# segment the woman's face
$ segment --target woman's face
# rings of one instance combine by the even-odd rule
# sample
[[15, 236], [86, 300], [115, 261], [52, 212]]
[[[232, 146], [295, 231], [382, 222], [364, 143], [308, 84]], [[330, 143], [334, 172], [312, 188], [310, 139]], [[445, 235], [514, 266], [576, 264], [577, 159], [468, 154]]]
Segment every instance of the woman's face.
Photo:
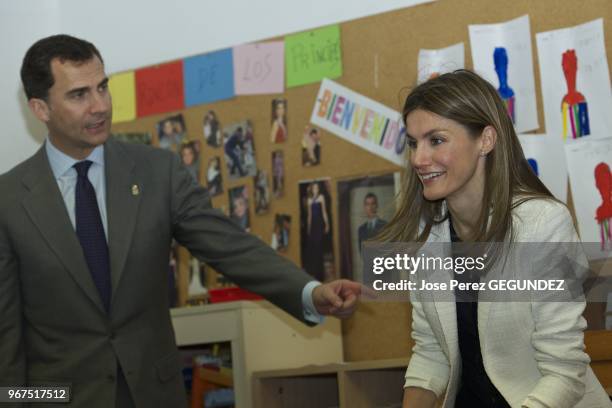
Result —
[[166, 120], [163, 124], [162, 127], [162, 131], [164, 135], [169, 136], [173, 134], [173, 125], [171, 121], [170, 120]]
[[189, 147], [186, 147], [181, 150], [181, 156], [182, 160], [185, 165], [191, 165], [194, 161], [194, 153], [193, 149]]
[[457, 122], [423, 110], [414, 110], [406, 118], [410, 164], [422, 183], [424, 198], [428, 200], [467, 198], [476, 200], [480, 200], [484, 186], [484, 160], [480, 160], [482, 137], [473, 138], [463, 126]]
[[316, 197], [319, 193], [319, 185], [317, 183], [313, 183], [312, 186], [312, 191], [313, 197]]
[[284, 102], [277, 102], [275, 110], [276, 118], [280, 119], [283, 118], [283, 117], [285, 113], [285, 106]]

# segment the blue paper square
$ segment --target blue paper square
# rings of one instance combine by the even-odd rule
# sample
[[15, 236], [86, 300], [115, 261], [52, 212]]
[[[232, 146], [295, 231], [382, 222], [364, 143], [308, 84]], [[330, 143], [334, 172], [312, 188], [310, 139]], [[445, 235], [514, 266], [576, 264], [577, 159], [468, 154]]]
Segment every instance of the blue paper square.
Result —
[[233, 58], [231, 48], [184, 59], [184, 83], [185, 105], [190, 106], [214, 102], [220, 100], [231, 98], [235, 96], [233, 73]]

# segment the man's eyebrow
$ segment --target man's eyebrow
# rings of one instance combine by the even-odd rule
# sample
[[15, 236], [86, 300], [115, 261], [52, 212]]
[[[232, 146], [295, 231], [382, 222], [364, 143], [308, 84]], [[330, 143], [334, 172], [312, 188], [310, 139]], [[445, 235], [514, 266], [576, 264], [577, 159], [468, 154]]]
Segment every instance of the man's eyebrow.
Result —
[[76, 94], [85, 92], [89, 90], [91, 88], [87, 86], [85, 86], [83, 87], [75, 88], [70, 90], [66, 92], [66, 95], [74, 95]]
[[110, 78], [106, 77], [98, 84], [98, 87], [104, 86], [108, 84], [109, 83], [109, 79]]

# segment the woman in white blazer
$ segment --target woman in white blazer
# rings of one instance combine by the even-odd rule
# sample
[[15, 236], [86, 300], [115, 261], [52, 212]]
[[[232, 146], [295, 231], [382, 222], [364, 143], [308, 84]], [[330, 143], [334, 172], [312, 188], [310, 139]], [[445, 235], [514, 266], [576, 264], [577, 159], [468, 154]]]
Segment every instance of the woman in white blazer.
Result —
[[[435, 243], [456, 241], [469, 242], [577, 242], [578, 238], [567, 208], [553, 197], [532, 171], [524, 156], [506, 108], [494, 88], [471, 71], [459, 70], [428, 81], [414, 88], [405, 102], [403, 116], [406, 125], [410, 165], [403, 185], [400, 209], [378, 238], [384, 241]], [[437, 398], [444, 396], [443, 407], [491, 407], [606, 408], [612, 404], [589, 366], [590, 359], [584, 351], [585, 320], [582, 316], [585, 305], [583, 297], [574, 302], [461, 302], [424, 299], [425, 294], [412, 292], [411, 296], [412, 308], [412, 334], [415, 344], [405, 378], [404, 408], [435, 407]]]

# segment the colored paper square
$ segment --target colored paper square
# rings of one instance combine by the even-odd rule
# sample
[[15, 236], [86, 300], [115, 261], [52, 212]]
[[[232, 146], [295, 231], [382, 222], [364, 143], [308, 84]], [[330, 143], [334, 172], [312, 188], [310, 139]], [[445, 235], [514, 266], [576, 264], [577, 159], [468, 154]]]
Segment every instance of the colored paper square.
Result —
[[199, 104], [209, 103], [220, 100], [232, 98], [234, 95], [233, 60], [231, 48], [189, 58], [184, 60], [185, 96], [185, 100], [186, 106], [191, 106]]
[[291, 87], [319, 82], [324, 78], [336, 78], [342, 76], [342, 57], [340, 37], [340, 28], [337, 24], [319, 29], [285, 37], [285, 57], [286, 65], [287, 87]]
[[133, 71], [114, 75], [109, 78], [109, 89], [112, 96], [112, 102], [113, 114], [112, 123], [116, 123], [134, 120], [136, 117], [136, 105], [135, 82], [135, 76]]
[[274, 94], [284, 92], [284, 44], [282, 41], [265, 43], [249, 44], [238, 46], [233, 49], [235, 91], [237, 95]]
[[179, 61], [136, 70], [135, 76], [137, 101], [137, 116], [139, 117], [179, 110], [184, 107], [183, 80], [183, 61]]

